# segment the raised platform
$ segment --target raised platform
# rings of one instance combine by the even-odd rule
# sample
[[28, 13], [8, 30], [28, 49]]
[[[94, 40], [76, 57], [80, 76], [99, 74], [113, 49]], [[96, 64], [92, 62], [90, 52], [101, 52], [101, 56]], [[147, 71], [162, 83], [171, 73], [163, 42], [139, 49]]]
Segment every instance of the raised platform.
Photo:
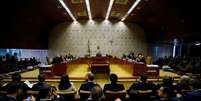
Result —
[[[131, 86], [132, 83], [138, 80], [139, 77], [133, 75], [134, 72], [133, 63], [130, 62], [126, 60], [114, 59], [106, 58], [109, 59], [109, 64], [110, 74], [113, 73], [117, 74], [119, 78], [119, 82], [125, 85], [126, 89]], [[91, 72], [90, 67], [90, 62], [92, 58], [87, 59], [81, 58], [78, 60], [69, 62], [68, 64], [64, 65], [63, 66], [67, 68], [66, 71], [62, 71], [69, 75], [71, 81], [73, 81], [77, 88], [79, 88], [81, 83], [83, 83], [84, 82], [86, 78], [86, 74], [89, 72]], [[37, 76], [38, 76], [40, 72], [38, 68], [33, 70], [24, 72], [21, 73], [22, 77], [22, 81], [28, 80], [31, 82], [36, 82], [37, 80]], [[149, 81], [158, 82], [159, 82], [163, 79], [160, 79], [165, 76], [170, 76], [176, 78], [173, 80], [178, 80], [177, 78], [181, 77], [175, 73], [171, 72], [163, 71], [164, 70], [159, 70], [159, 74], [158, 76], [153, 78], [150, 75], [148, 78]], [[100, 84], [103, 88], [104, 84], [105, 84], [109, 82], [108, 80], [109, 74], [105, 75], [105, 73], [99, 73], [101, 74], [96, 74], [96, 79], [95, 79], [99, 85]], [[57, 86], [60, 80], [60, 76], [54, 75], [50, 76], [47, 76], [47, 78], [46, 82], [49, 83], [53, 84]], [[2, 80], [2, 83], [5, 83], [11, 81], [11, 79], [10, 78], [6, 78]], [[149, 71], [152, 72], [152, 71], [153, 70]], [[138, 69], [140, 69], [139, 67]], [[62, 68], [61, 70], [63, 70]]]
[[[41, 67], [40, 69], [40, 73], [44, 73], [48, 75], [48, 76], [55, 75], [67, 74], [71, 73], [71, 68], [70, 70], [71, 65], [82, 65], [86, 64], [87, 68], [87, 72], [98, 73], [109, 74], [113, 72], [111, 69], [111, 65], [117, 65], [123, 69], [124, 70], [128, 72], [129, 73], [125, 73], [125, 75], [130, 74], [133, 76], [138, 76], [145, 73], [151, 78], [159, 78], [159, 67], [157, 66], [153, 67], [155, 66], [151, 65], [148, 68], [148, 65], [141, 63], [135, 62], [137, 61], [131, 60], [122, 59], [115, 57], [98, 56], [94, 57], [84, 57], [74, 60], [73, 60], [63, 63], [53, 65], [52, 68]], [[77, 66], [74, 66], [74, 68], [77, 68]], [[83, 67], [81, 68], [85, 71], [83, 68], [85, 67]], [[83, 73], [82, 71], [81, 73]], [[120, 71], [119, 73], [121, 73]]]

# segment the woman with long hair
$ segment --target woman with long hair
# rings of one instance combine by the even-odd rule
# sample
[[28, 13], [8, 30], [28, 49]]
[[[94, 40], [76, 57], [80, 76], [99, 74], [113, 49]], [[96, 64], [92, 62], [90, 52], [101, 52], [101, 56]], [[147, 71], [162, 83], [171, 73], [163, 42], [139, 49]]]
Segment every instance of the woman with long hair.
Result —
[[65, 74], [64, 73], [61, 77], [60, 82], [58, 86], [59, 90], [62, 91], [75, 91], [76, 92], [77, 91], [73, 83], [71, 81], [70, 83], [69, 76]]

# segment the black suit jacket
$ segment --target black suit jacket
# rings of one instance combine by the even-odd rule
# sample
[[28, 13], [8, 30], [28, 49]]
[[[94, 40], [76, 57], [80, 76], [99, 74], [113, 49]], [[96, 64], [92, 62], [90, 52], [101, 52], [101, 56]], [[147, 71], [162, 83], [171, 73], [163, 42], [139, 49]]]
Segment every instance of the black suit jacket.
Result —
[[182, 97], [181, 96], [181, 101], [201, 101], [201, 89], [199, 90], [197, 90], [187, 93]]
[[12, 97], [6, 96], [2, 96], [1, 98], [0, 96], [0, 101], [19, 101], [17, 99]]
[[38, 82], [39, 83], [34, 84], [32, 88], [33, 91], [39, 91], [39, 90], [44, 88], [47, 84]]
[[138, 90], [154, 90], [156, 86], [154, 86], [156, 85], [151, 82], [145, 82], [147, 83], [141, 82], [137, 82], [139, 83], [135, 83], [128, 89], [131, 90], [131, 89]]
[[120, 84], [105, 84], [104, 89], [104, 94], [107, 90], [112, 91], [120, 91], [125, 90], [124, 85]]
[[7, 91], [11, 84], [12, 85], [14, 83], [19, 83], [22, 89], [23, 89], [23, 93], [24, 93], [30, 89], [25, 83], [21, 82], [11, 82], [6, 85], [7, 86], [2, 87], [3, 92], [4, 91]]
[[91, 91], [91, 90], [94, 86], [99, 85], [93, 82], [87, 82], [83, 84], [82, 84], [79, 90]]

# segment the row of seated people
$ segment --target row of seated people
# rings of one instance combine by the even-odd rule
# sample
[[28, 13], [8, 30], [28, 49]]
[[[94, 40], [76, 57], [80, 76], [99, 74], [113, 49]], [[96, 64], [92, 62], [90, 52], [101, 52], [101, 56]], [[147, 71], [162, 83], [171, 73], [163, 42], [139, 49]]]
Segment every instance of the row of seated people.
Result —
[[[152, 63], [147, 61], [146, 60], [143, 54], [141, 53], [139, 53], [135, 56], [134, 52], [130, 52], [132, 53], [127, 54], [129, 55], [123, 54], [122, 59], [129, 59], [137, 61], [135, 62], [140, 62], [150, 64]], [[149, 56], [147, 56], [147, 59], [151, 57]]]
[[[111, 83], [105, 85], [103, 89], [103, 91], [100, 85], [95, 82], [95, 76], [91, 73], [90, 72], [87, 76], [87, 81], [81, 85], [79, 90], [78, 91], [80, 98], [81, 101], [115, 101], [113, 100], [120, 101], [127, 101], [125, 100], [134, 101], [154, 101], [152, 100], [161, 101], [200, 101], [201, 95], [201, 86], [200, 79], [196, 78], [192, 78], [192, 80], [187, 76], [182, 76], [179, 82], [175, 85], [173, 85], [173, 79], [170, 77], [165, 77], [162, 84], [155, 85], [154, 83], [147, 81], [147, 76], [145, 75], [141, 75], [140, 77], [140, 81], [132, 84], [132, 85], [126, 92], [124, 86], [124, 85], [116, 83], [118, 82], [118, 78], [116, 74], [112, 74], [110, 75], [110, 79]], [[57, 92], [69, 92], [74, 91], [72, 92], [77, 92], [77, 90], [72, 82], [69, 81], [69, 79], [68, 75], [62, 75], [58, 88], [50, 85], [45, 83], [45, 75], [41, 74], [38, 77], [38, 83], [34, 84], [32, 88], [29, 88], [26, 84], [21, 82], [21, 77], [19, 73], [17, 73], [12, 75], [12, 82], [9, 83], [1, 88], [1, 90], [8, 92], [4, 96], [0, 97], [0, 101], [31, 101], [30, 99], [38, 101], [73, 101], [68, 98], [69, 97], [62, 96]], [[34, 96], [26, 95], [31, 91], [38, 91], [38, 96], [32, 97]], [[128, 95], [127, 100], [125, 97], [126, 93]], [[107, 95], [111, 93], [115, 94], [113, 95], [114, 96], [109, 95]], [[119, 96], [115, 96], [116, 93]], [[30, 94], [34, 95], [34, 93]], [[110, 99], [108, 100], [108, 98], [112, 98]]]
[[166, 57], [161, 57], [156, 60], [154, 64], [156, 64], [165, 69], [174, 69], [172, 70], [177, 71], [183, 73], [193, 73], [197, 74], [201, 73], [201, 58], [199, 57], [181, 57], [175, 56], [177, 57], [168, 56], [170, 57], [164, 56]]
[[16, 71], [26, 69], [27, 66], [34, 66], [39, 64], [39, 63], [36, 59], [35, 57], [28, 59], [29, 58], [21, 59], [23, 58], [19, 59], [18, 60], [17, 54], [12, 55], [8, 54], [4, 55], [6, 56], [0, 56], [0, 71], [1, 69], [0, 74]]

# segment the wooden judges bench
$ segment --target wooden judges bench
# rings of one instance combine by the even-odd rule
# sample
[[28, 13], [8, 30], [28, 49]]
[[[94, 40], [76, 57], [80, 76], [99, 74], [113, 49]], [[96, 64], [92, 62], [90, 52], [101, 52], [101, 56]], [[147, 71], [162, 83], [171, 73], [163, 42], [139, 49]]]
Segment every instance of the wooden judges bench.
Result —
[[148, 65], [140, 63], [134, 62], [136, 61], [130, 60], [122, 59], [114, 57], [98, 56], [95, 57], [82, 57], [78, 59], [70, 61], [66, 63], [56, 64], [53, 65], [52, 68], [50, 68], [48, 69], [52, 71], [49, 73], [56, 74], [66, 74], [68, 69], [68, 65], [71, 64], [88, 64], [90, 69], [92, 73], [98, 73], [102, 72], [106, 73], [110, 73], [110, 64], [120, 64], [126, 69], [132, 70], [131, 71], [133, 76], [139, 76], [141, 74], [146, 74], [150, 77], [157, 78], [159, 77], [159, 67], [155, 65]]
[[103, 58], [99, 56], [93, 59], [92, 60], [90, 64], [89, 64], [91, 72], [94, 73], [105, 73], [110, 74], [110, 64], [107, 58]]

